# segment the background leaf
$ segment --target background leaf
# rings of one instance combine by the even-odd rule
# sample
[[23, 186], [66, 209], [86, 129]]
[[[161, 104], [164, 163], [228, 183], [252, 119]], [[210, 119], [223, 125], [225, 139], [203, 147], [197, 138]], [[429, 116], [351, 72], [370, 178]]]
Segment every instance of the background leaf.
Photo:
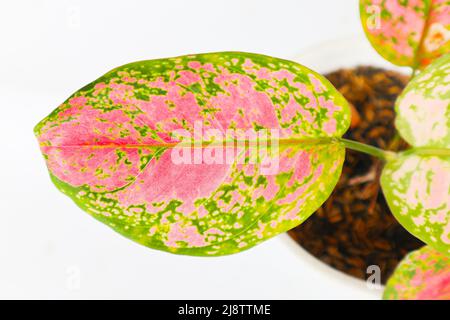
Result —
[[[344, 158], [344, 146], [332, 139], [342, 135], [349, 126], [350, 115], [347, 103], [328, 81], [314, 72], [296, 63], [260, 55], [235, 52], [221, 52], [131, 63], [115, 69], [76, 92], [38, 125], [35, 130], [52, 179], [58, 188], [74, 200], [82, 209], [122, 234], [146, 246], [175, 253], [195, 255], [222, 255], [241, 251], [301, 223], [325, 201], [337, 182]], [[170, 134], [181, 128], [192, 133], [200, 120], [203, 132], [211, 128], [223, 133], [228, 129], [276, 129], [280, 131], [279, 154], [270, 154], [269, 159], [278, 161], [277, 171], [264, 173], [265, 164], [242, 163], [238, 160], [250, 155], [235, 152], [234, 162], [221, 164], [175, 164], [171, 156], [178, 139]], [[220, 151], [214, 146], [202, 146], [201, 150]], [[195, 157], [195, 149], [188, 154]]]
[[360, 0], [360, 15], [364, 30], [370, 42], [380, 55], [389, 61], [397, 65], [418, 68], [422, 68], [443, 54], [450, 52], [450, 0], [445, 0]]
[[408, 254], [398, 266], [392, 276], [388, 281], [383, 296], [384, 299], [399, 300], [450, 300], [450, 259], [446, 256], [428, 246], [424, 247], [409, 254]]
[[396, 106], [397, 115], [396, 122], [397, 127], [402, 137], [412, 145], [412, 149], [401, 154], [398, 158], [387, 163], [381, 177], [382, 188], [392, 212], [399, 221], [409, 232], [436, 249], [450, 256], [450, 128], [450, 55], [446, 55], [436, 61], [410, 82], [397, 101]]

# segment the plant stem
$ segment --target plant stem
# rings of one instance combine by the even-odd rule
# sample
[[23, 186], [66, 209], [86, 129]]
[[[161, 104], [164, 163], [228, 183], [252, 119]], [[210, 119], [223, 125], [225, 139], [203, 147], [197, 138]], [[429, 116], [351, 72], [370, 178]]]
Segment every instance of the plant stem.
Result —
[[412, 70], [412, 72], [410, 80], [411, 80], [415, 77], [418, 67], [414, 67]]
[[344, 144], [346, 148], [357, 151], [365, 153], [376, 157], [384, 161], [387, 161], [392, 159], [396, 157], [396, 153], [394, 152], [383, 150], [379, 148], [369, 145], [365, 144], [355, 141], [342, 138], [337, 139]]
[[435, 156], [450, 157], [450, 149], [443, 148], [417, 147], [412, 149], [404, 151], [403, 153], [406, 154], [411, 154], [411, 153], [419, 155], [428, 156]]

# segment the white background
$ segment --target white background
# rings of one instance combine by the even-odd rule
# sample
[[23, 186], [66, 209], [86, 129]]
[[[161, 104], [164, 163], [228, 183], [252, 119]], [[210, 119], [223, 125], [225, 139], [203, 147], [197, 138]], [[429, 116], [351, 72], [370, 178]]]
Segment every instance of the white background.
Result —
[[268, 241], [249, 251], [221, 258], [197, 258], [173, 255], [145, 248], [122, 237], [84, 213], [52, 185], [32, 130], [35, 124], [79, 88], [115, 67], [132, 61], [211, 51], [234, 50], [262, 53], [283, 58], [290, 58], [314, 45], [361, 33], [357, 0], [251, 1], [240, 0], [80, 1], [1, 1], [0, 8], [0, 125], [1, 141], [0, 174], [0, 298], [70, 298], [223, 299], [378, 298], [381, 292], [367, 289], [363, 282], [344, 277], [306, 255], [284, 235]]

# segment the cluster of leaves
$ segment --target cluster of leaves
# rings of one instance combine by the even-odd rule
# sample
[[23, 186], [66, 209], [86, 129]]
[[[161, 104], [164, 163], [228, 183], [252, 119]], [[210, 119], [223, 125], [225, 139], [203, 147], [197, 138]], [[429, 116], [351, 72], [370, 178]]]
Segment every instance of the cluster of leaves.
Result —
[[[394, 64], [401, 66], [410, 66], [413, 70], [413, 78], [396, 102], [396, 126], [399, 133], [412, 147], [394, 160], [387, 163], [384, 168], [381, 182], [385, 196], [394, 215], [407, 230], [430, 246], [407, 256], [395, 272], [388, 284], [384, 297], [388, 299], [420, 299], [449, 298], [450, 290], [450, 266], [449, 262], [450, 250], [450, 53], [450, 0], [429, 0], [411, 1], [389, 0], [360, 0], [360, 12], [362, 25], [371, 44], [383, 57]], [[414, 77], [417, 70], [423, 70], [419, 75]]]
[[[322, 76], [298, 63], [261, 55], [239, 52], [221, 52], [131, 63], [114, 69], [76, 92], [36, 126], [35, 130], [53, 182], [80, 207], [94, 217], [130, 239], [152, 248], [180, 254], [214, 256], [236, 253], [292, 228], [304, 221], [327, 199], [337, 182], [342, 168], [346, 143], [341, 138], [350, 125], [350, 111], [347, 103], [340, 93]], [[388, 158], [381, 177], [382, 189], [395, 216], [411, 232], [444, 256], [450, 255], [450, 54], [436, 60], [411, 81], [396, 104], [397, 119], [396, 124], [400, 135], [411, 145], [411, 149]], [[448, 31], [447, 1], [408, 1], [409, 5], [398, 6], [399, 1], [375, 1], [361, 0], [363, 24], [370, 40], [382, 55], [398, 64], [420, 69], [448, 50], [448, 42], [435, 48], [435, 25], [442, 22]], [[260, 131], [277, 130], [277, 149], [267, 140], [255, 138], [242, 149], [237, 146], [235, 132]], [[180, 138], [170, 133], [181, 130], [191, 135], [186, 148], [180, 151], [192, 162], [174, 163], [173, 155]], [[380, 11], [381, 27], [373, 30], [363, 23], [369, 19], [365, 7], [379, 4], [384, 7]], [[268, 153], [259, 161], [251, 162], [252, 150], [268, 144]], [[411, 18], [421, 22], [420, 34], [415, 25], [396, 15], [405, 16], [405, 9]], [[208, 135], [212, 130], [217, 137], [226, 137], [220, 145]], [[277, 162], [276, 171], [266, 172], [265, 165]], [[227, 138], [234, 142], [222, 151]], [[397, 38], [391, 34], [403, 30]], [[224, 152], [229, 158], [223, 161]], [[199, 156], [211, 160], [205, 162]]]

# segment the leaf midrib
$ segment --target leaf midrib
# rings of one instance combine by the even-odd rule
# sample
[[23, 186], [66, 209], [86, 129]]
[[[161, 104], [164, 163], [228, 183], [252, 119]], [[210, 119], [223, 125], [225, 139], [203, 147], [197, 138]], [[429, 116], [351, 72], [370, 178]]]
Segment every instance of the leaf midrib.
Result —
[[50, 148], [80, 148], [84, 147], [89, 148], [163, 148], [186, 147], [202, 148], [218, 146], [229, 147], [252, 146], [259, 146], [265, 142], [270, 147], [273, 140], [278, 141], [278, 145], [283, 146], [291, 146], [314, 145], [331, 144], [339, 142], [339, 138], [333, 137], [323, 137], [321, 138], [304, 138], [300, 139], [292, 138], [272, 139], [250, 140], [222, 140], [216, 143], [212, 142], [192, 141], [187, 143], [183, 142], [164, 143], [146, 144], [120, 144], [116, 143], [104, 144], [78, 144], [56, 145], [48, 145], [42, 144], [41, 147]]
[[430, 23], [430, 16], [433, 10], [433, 6], [434, 0], [430, 0], [430, 5], [427, 12], [425, 14], [425, 22], [421, 33], [421, 37], [418, 45], [414, 55], [414, 65], [412, 66], [413, 70], [414, 71], [420, 67], [421, 56], [423, 51], [424, 41], [429, 29]]

